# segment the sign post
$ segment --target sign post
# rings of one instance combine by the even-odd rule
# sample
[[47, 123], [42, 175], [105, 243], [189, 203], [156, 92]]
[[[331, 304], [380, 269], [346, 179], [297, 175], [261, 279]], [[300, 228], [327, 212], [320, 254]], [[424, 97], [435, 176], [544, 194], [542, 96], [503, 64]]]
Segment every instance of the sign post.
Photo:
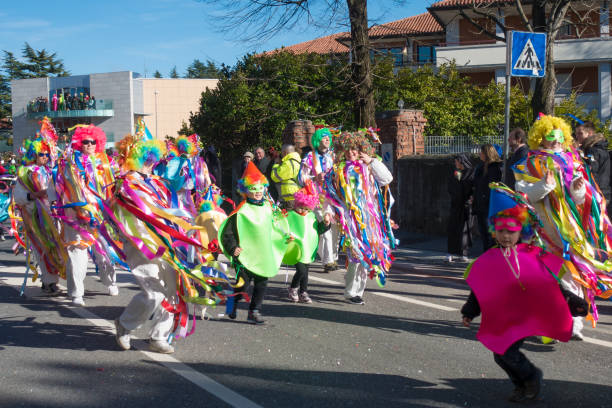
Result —
[[506, 84], [505, 107], [504, 146], [504, 155], [503, 178], [506, 174], [509, 151], [510, 102], [511, 77], [543, 77], [545, 74], [546, 50], [546, 33], [539, 33], [512, 31], [508, 31], [506, 43]]

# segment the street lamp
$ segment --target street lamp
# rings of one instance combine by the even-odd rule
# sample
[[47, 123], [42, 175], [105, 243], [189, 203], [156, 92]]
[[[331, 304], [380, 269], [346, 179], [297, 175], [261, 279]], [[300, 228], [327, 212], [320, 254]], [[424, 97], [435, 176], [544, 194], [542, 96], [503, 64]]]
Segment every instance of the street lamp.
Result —
[[155, 98], [155, 138], [158, 139], [158, 111], [157, 106], [158, 106], [157, 102], [157, 98], [159, 93], [156, 89], [154, 92]]

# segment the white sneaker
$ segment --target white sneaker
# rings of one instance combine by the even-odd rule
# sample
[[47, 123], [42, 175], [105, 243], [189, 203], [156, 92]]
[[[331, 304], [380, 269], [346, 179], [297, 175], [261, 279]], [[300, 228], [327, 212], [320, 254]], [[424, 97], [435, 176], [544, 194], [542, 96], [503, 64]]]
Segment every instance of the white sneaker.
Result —
[[461, 261], [466, 263], [469, 262], [469, 258], [466, 256], [462, 256], [461, 259]]
[[452, 263], [453, 261], [453, 257], [452, 255], [448, 255], [447, 257], [447, 261], [448, 263]]
[[108, 292], [110, 296], [118, 296], [119, 292], [119, 290], [117, 286], [116, 285], [112, 285], [108, 287]]
[[157, 352], [163, 354], [170, 354], [175, 352], [174, 347], [170, 345], [167, 341], [156, 340], [150, 339], [149, 345], [149, 349], [154, 352]]
[[118, 317], [115, 321], [116, 334], [115, 338], [118, 345], [122, 350], [128, 350], [131, 348], [130, 339], [130, 335], [128, 331], [121, 325]]
[[85, 301], [84, 303], [83, 297], [73, 297], [72, 300], [72, 305], [75, 306], [85, 306]]

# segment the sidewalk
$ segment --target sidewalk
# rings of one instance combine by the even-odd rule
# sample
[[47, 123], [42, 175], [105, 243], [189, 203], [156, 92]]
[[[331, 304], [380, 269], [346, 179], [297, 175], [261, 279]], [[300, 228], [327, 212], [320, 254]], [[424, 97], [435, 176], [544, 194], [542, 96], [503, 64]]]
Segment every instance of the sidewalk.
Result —
[[[398, 232], [396, 236], [400, 241], [399, 247], [392, 251], [397, 260], [418, 260], [422, 262], [433, 263], [445, 263], [447, 259], [447, 238], [444, 236], [432, 236], [418, 233], [408, 232]], [[469, 254], [470, 261], [479, 256], [482, 252], [482, 244], [479, 239], [475, 239]]]

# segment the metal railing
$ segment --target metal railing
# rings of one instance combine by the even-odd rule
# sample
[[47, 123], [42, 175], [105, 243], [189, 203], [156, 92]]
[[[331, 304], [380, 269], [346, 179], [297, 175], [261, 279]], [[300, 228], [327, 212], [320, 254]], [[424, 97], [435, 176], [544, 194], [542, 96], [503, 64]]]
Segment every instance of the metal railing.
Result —
[[466, 136], [426, 136], [425, 139], [424, 153], [430, 155], [442, 155], [464, 153], [479, 153], [481, 145], [488, 143], [501, 146], [503, 145], [503, 135], [497, 135], [493, 136], [479, 137], [477, 141], [474, 137]]

